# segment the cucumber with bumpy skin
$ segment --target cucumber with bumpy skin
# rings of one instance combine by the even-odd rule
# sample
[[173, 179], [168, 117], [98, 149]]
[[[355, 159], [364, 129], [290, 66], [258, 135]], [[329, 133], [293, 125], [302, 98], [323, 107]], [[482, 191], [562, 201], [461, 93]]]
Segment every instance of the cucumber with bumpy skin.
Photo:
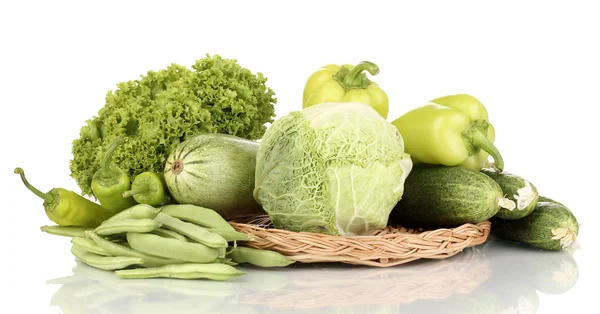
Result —
[[570, 247], [577, 238], [579, 229], [579, 225], [576, 218], [569, 208], [557, 202], [539, 201], [534, 210], [530, 215], [516, 220], [505, 220], [494, 216], [491, 221], [492, 223], [491, 234], [498, 238], [523, 243], [538, 248], [546, 250], [558, 250]]
[[516, 204], [516, 208], [501, 208], [495, 216], [504, 219], [511, 220], [523, 218], [530, 214], [534, 209], [538, 202], [539, 195], [536, 187], [532, 183], [517, 175], [506, 171], [498, 172], [496, 170], [489, 168], [485, 168], [480, 171], [487, 175], [499, 184], [508, 199], [512, 200]]
[[405, 225], [431, 227], [455, 226], [467, 223], [478, 223], [489, 219], [495, 215], [501, 207], [515, 207], [514, 202], [504, 198], [504, 194], [499, 184], [481, 172], [461, 167], [421, 165], [414, 167], [406, 180], [404, 187], [404, 195], [392, 211], [389, 219], [394, 223]]

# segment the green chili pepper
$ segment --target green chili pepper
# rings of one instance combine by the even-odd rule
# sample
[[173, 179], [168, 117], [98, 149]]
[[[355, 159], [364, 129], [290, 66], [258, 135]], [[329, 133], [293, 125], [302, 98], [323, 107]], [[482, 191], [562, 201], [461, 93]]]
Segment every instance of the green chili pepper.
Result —
[[495, 129], [488, 120], [488, 112], [481, 102], [471, 95], [463, 94], [458, 94], [436, 98], [425, 105], [409, 111], [392, 122], [397, 128], [403, 138], [406, 152], [410, 154], [414, 163], [439, 164], [449, 166], [459, 166], [479, 171], [485, 166], [489, 155], [493, 157], [496, 169], [503, 171], [504, 164], [501, 154], [493, 144], [495, 137]]
[[23, 182], [28, 189], [44, 200], [44, 206], [46, 214], [50, 220], [61, 226], [76, 226], [88, 228], [94, 228], [98, 226], [105, 220], [111, 217], [115, 212], [104, 208], [100, 205], [72, 191], [67, 190], [63, 188], [53, 188], [48, 193], [44, 193], [29, 184], [25, 177], [24, 171], [20, 168], [16, 168], [14, 172], [20, 175]]
[[133, 198], [126, 198], [122, 196], [123, 192], [127, 191], [131, 188], [131, 184], [128, 173], [119, 168], [111, 162], [111, 158], [117, 147], [125, 141], [122, 137], [119, 137], [112, 142], [103, 156], [101, 166], [96, 172], [93, 177], [91, 187], [95, 196], [104, 208], [118, 212], [131, 207], [137, 203]]
[[122, 197], [133, 197], [138, 203], [156, 206], [163, 204], [166, 200], [167, 196], [164, 178], [160, 175], [151, 171], [147, 171], [136, 176], [133, 181], [131, 190], [122, 193]]

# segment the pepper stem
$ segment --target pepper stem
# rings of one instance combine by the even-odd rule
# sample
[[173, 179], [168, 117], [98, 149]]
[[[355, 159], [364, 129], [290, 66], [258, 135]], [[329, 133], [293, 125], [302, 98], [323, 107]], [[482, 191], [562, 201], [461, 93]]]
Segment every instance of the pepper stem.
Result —
[[25, 177], [24, 170], [18, 167], [14, 169], [14, 173], [16, 173], [20, 175], [22, 180], [26, 187], [36, 195], [41, 198], [47, 203], [50, 203], [54, 201], [54, 197], [48, 194], [42, 192], [30, 184]]
[[135, 187], [128, 191], [123, 192], [122, 195], [125, 198], [129, 197], [143, 193], [147, 192], [151, 189], [150, 188], [148, 184], [142, 184], [144, 185], [139, 185]]
[[110, 144], [103, 156], [102, 162], [101, 163], [101, 167], [104, 169], [108, 169], [112, 156], [117, 147], [125, 141], [122, 137], [118, 137]]
[[[360, 74], [364, 71], [368, 71], [371, 75], [375, 75], [379, 73], [379, 67], [375, 64], [371, 62], [367, 61], [363, 61], [358, 64], [351, 69], [344, 77], [342, 81], [346, 84], [350, 86], [358, 86], [362, 84], [363, 80]], [[364, 78], [364, 73], [363, 76]]]
[[503, 159], [499, 151], [487, 137], [479, 130], [475, 130], [471, 134], [471, 140], [473, 145], [485, 151], [493, 157], [495, 166], [498, 170], [503, 171], [504, 165]]

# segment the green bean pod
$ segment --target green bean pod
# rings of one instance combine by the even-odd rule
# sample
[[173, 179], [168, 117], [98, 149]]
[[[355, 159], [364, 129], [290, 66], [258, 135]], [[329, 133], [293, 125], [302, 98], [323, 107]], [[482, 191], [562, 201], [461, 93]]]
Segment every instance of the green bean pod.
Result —
[[157, 215], [158, 216], [154, 219], [161, 224], [165, 228], [186, 236], [195, 241], [212, 248], [216, 248], [227, 247], [228, 245], [227, 241], [219, 235], [211, 232], [204, 228], [198, 225], [180, 220], [162, 212]]
[[228, 265], [218, 263], [206, 264], [196, 264], [190, 263], [188, 264], [166, 265], [167, 266], [138, 269], [118, 270], [114, 272], [119, 278], [134, 279], [157, 278], [163, 277], [166, 278], [189, 279], [205, 279], [221, 281], [226, 281], [238, 276], [245, 274], [246, 273]]
[[73, 226], [46, 225], [39, 228], [43, 231], [43, 232], [54, 235], [70, 237], [84, 237], [85, 230], [91, 230], [93, 229], [83, 227]]
[[143, 258], [135, 257], [113, 256], [103, 256], [92, 253], [86, 250], [77, 244], [72, 244], [71, 251], [74, 256], [81, 261], [86, 264], [93, 267], [105, 270], [113, 270], [122, 269], [134, 265], [143, 265], [145, 261]]
[[144, 218], [140, 219], [125, 219], [108, 222], [100, 225], [93, 231], [99, 235], [105, 236], [130, 232], [150, 232], [157, 229], [163, 225], [161, 223], [152, 219]]
[[126, 219], [141, 219], [145, 218], [150, 219], [154, 219], [162, 209], [159, 207], [157, 208], [147, 204], [137, 204], [120, 212], [109, 218], [102, 223], [106, 223]]
[[232, 259], [235, 263], [248, 263], [256, 266], [265, 267], [284, 267], [294, 263], [295, 261], [289, 259], [283, 255], [275, 251], [267, 250], [263, 250], [247, 247], [242, 247], [238, 246], [227, 254], [227, 257]]
[[201, 243], [189, 242], [185, 242], [175, 239], [166, 238], [150, 233], [127, 232], [127, 241], [132, 249], [147, 254], [160, 257], [177, 259], [195, 263], [210, 263], [215, 261], [221, 254], [220, 249], [211, 248]]
[[95, 254], [105, 256], [111, 256], [112, 254], [108, 252], [96, 244], [93, 240], [81, 237], [74, 237], [71, 239], [71, 243], [76, 244], [88, 251]]
[[181, 241], [188, 242], [188, 239], [183, 235], [177, 232], [164, 228], [161, 227], [152, 231], [151, 233], [164, 237], [176, 239]]
[[156, 267], [173, 264], [188, 263], [185, 261], [175, 259], [151, 256], [135, 250], [131, 248], [105, 239], [92, 231], [86, 232], [86, 236], [92, 240], [100, 247], [111, 254], [115, 256], [122, 256], [143, 258], [145, 261], [143, 267]]
[[228, 230], [235, 231], [235, 229], [219, 214], [214, 210], [190, 204], [171, 204], [163, 206], [162, 211], [172, 217], [199, 225], [208, 229]]
[[236, 241], [251, 241], [255, 239], [249, 235], [245, 233], [239, 232], [234, 229], [235, 230], [221, 229], [209, 229], [207, 230], [211, 232], [219, 235], [229, 242]]

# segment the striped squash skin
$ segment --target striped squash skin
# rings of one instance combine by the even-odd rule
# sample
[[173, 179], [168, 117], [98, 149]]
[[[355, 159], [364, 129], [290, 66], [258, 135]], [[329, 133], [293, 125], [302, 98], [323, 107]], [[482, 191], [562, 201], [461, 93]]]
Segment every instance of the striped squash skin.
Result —
[[176, 203], [196, 205], [214, 210], [224, 217], [234, 217], [262, 213], [262, 207], [253, 199], [254, 177], [256, 162], [256, 154], [259, 146], [257, 142], [225, 134], [215, 133], [208, 133], [198, 135], [183, 142], [174, 149], [167, 160], [164, 173], [167, 186], [172, 197]]

